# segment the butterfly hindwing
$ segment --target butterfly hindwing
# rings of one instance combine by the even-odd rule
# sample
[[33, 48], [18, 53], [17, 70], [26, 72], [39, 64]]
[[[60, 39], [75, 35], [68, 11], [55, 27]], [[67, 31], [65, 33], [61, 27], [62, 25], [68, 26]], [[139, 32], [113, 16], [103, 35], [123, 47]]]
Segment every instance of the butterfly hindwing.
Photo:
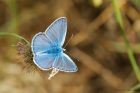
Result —
[[39, 55], [35, 55], [33, 59], [35, 64], [41, 69], [44, 70], [48, 70], [52, 68], [52, 64], [54, 63], [55, 59], [55, 57], [51, 55], [45, 54], [37, 54]]
[[77, 70], [77, 66], [76, 65], [69, 56], [64, 53], [62, 54], [57, 56], [57, 57], [52, 67], [60, 70], [60, 71], [69, 72], [76, 72]]

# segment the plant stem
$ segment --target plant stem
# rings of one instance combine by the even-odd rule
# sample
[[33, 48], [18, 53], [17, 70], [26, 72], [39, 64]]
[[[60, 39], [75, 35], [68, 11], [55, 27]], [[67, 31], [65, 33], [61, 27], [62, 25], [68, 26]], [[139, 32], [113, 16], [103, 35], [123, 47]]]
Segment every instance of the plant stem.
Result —
[[7, 35], [9, 35], [23, 40], [28, 44], [30, 44], [30, 42], [23, 37], [17, 34], [13, 33], [4, 32], [0, 32], [0, 36]]
[[18, 33], [19, 29], [18, 31], [19, 27], [19, 19], [17, 11], [17, 3], [16, 5], [17, 1], [18, 0], [5, 0], [5, 1], [7, 4], [9, 8], [10, 14], [10, 19], [11, 21], [8, 28], [11, 30], [9, 31], [15, 31], [13, 32]]
[[119, 0], [112, 0], [112, 2], [115, 14], [116, 20], [118, 24], [120, 27], [120, 32], [124, 40], [127, 50], [128, 56], [130, 60], [130, 62], [132, 66], [134, 72], [139, 82], [140, 82], [140, 70], [137, 64], [136, 59], [135, 60], [134, 54], [128, 40], [126, 35], [125, 32], [124, 24], [122, 18], [119, 6], [118, 1]]

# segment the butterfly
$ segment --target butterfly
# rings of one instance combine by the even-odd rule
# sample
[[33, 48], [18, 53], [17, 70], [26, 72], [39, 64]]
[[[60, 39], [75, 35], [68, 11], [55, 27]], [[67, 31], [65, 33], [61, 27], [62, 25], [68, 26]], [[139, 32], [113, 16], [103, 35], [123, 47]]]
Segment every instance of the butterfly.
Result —
[[65, 44], [64, 43], [67, 31], [67, 21], [66, 17], [61, 17], [57, 19], [44, 31], [46, 32], [40, 32], [35, 35], [32, 40], [31, 46], [33, 54], [33, 61], [37, 66], [38, 67], [42, 70], [48, 70], [52, 69], [57, 71], [72, 72], [76, 72], [78, 70], [76, 65], [73, 61], [68, 55], [64, 53], [65, 49], [61, 47]]

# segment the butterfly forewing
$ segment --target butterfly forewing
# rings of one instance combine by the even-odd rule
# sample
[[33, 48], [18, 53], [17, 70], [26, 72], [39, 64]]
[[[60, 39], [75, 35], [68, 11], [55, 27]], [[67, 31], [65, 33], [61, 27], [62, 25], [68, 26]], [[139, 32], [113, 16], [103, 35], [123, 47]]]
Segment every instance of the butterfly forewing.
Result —
[[43, 32], [40, 32], [33, 37], [31, 45], [33, 53], [35, 54], [40, 53], [46, 51], [47, 48], [48, 50], [51, 46], [51, 42], [50, 41]]
[[53, 45], [58, 45], [63, 46], [65, 40], [67, 29], [67, 21], [65, 17], [60, 17], [62, 18], [59, 18], [52, 23], [46, 30], [45, 33], [48, 38], [55, 44]]

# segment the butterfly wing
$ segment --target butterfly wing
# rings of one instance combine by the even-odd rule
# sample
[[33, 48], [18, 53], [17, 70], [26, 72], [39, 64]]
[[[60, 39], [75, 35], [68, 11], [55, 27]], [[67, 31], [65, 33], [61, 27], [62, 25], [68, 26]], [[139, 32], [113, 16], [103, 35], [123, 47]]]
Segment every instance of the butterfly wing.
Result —
[[52, 41], [54, 45], [64, 46], [63, 45], [65, 40], [67, 29], [67, 21], [65, 17], [61, 17], [57, 19], [46, 29], [45, 33], [47, 37], [51, 40], [51, 43]]
[[64, 53], [58, 56], [57, 57], [52, 67], [60, 70], [60, 71], [69, 72], [76, 72], [78, 70], [76, 65], [69, 56]]
[[40, 55], [35, 55], [33, 59], [34, 63], [41, 69], [44, 70], [48, 70], [52, 68], [52, 64], [54, 63], [55, 59], [55, 57], [51, 55], [45, 54], [38, 54]]
[[43, 32], [40, 32], [34, 36], [32, 40], [31, 47], [34, 54], [40, 53], [46, 51], [47, 48], [48, 50], [51, 46], [51, 42], [50, 41]]
[[46, 53], [45, 53], [47, 49], [49, 49], [51, 46], [52, 45], [51, 42], [46, 36], [43, 32], [40, 32], [34, 36], [32, 40], [31, 46], [33, 54], [33, 60], [34, 62], [40, 69], [45, 70], [51, 69], [53, 63], [55, 59], [55, 57]]

